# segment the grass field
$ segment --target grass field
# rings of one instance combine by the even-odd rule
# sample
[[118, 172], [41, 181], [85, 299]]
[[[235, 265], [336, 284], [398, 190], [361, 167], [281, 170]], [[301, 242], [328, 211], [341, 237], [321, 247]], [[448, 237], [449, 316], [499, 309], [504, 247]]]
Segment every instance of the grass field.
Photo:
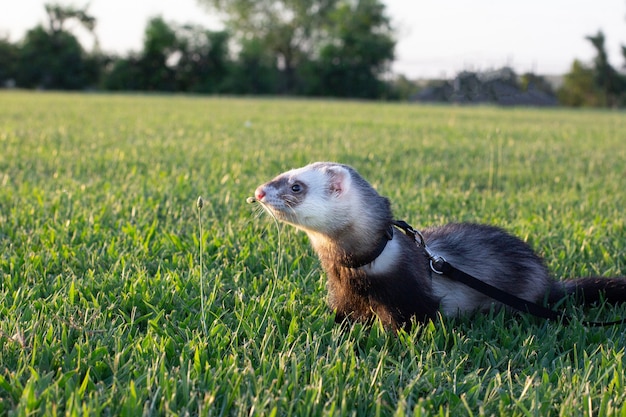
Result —
[[[258, 185], [284, 170], [318, 160], [333, 160], [351, 164], [393, 201], [395, 215], [418, 227], [452, 221], [477, 221], [499, 225], [528, 241], [543, 256], [556, 278], [593, 275], [626, 275], [626, 113], [607, 111], [433, 107], [399, 104], [288, 100], [0, 92], [0, 415], [117, 415], [348, 416], [491, 415], [539, 416], [626, 415], [625, 326], [586, 329], [579, 320], [610, 320], [626, 316], [626, 308], [602, 306], [590, 310], [567, 306], [576, 319], [568, 326], [505, 313], [442, 320], [397, 336], [375, 327], [356, 326], [342, 333], [325, 304], [325, 279], [304, 235], [288, 227], [280, 229], [244, 201]], [[196, 197], [203, 196], [200, 239]], [[199, 240], [203, 243], [203, 267], [200, 271]]]

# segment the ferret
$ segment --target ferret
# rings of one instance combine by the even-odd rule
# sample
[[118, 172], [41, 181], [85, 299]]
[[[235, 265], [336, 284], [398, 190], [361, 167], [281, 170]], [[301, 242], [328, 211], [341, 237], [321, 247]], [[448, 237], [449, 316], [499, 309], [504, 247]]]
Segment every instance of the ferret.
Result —
[[[353, 321], [368, 322], [377, 317], [386, 328], [409, 330], [413, 322], [423, 322], [434, 319], [439, 312], [446, 316], [489, 310], [496, 301], [459, 282], [433, 272], [425, 249], [393, 225], [393, 216], [389, 200], [381, 195], [353, 168], [347, 165], [329, 162], [318, 162], [285, 172], [257, 188], [252, 198], [277, 219], [306, 232], [327, 276], [328, 304], [335, 313], [335, 322]], [[494, 226], [469, 223], [456, 223], [425, 229], [422, 233], [427, 247], [455, 267], [489, 284], [525, 300], [537, 303], [554, 303], [571, 294], [577, 294], [586, 305], [602, 299], [614, 303], [626, 301], [626, 278], [589, 278], [561, 281], [552, 279], [542, 259], [523, 241]]]

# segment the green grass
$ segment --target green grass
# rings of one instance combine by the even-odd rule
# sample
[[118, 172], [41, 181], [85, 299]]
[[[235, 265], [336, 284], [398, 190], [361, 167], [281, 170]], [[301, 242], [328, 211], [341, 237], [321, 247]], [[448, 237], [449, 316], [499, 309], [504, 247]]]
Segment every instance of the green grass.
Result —
[[[350, 163], [392, 200], [396, 215], [418, 228], [450, 221], [477, 221], [499, 225], [528, 241], [541, 254], [556, 277], [626, 274], [626, 117], [624, 112], [443, 107], [326, 101], [1, 92], [0, 105], [0, 415], [234, 415], [368, 415], [519, 415], [626, 415], [625, 327], [585, 328], [579, 320], [609, 320], [626, 316], [626, 308], [605, 306], [588, 310], [568, 306], [575, 319], [569, 327], [507, 313], [442, 320], [397, 336], [379, 328], [356, 326], [342, 333], [325, 304], [325, 279], [304, 235], [286, 226], [280, 230], [244, 202], [257, 186], [283, 170], [321, 159]], [[199, 233], [196, 199], [203, 196], [203, 280], [199, 268]]]

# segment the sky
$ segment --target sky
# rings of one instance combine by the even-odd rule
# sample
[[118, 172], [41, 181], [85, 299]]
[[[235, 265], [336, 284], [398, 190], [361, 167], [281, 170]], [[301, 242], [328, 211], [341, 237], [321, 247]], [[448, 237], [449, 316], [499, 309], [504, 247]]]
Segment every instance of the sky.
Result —
[[[621, 45], [626, 45], [626, 0], [382, 0], [396, 30], [396, 58], [391, 71], [412, 78], [452, 77], [462, 70], [478, 71], [510, 66], [520, 73], [531, 71], [543, 75], [555, 75], [567, 73], [574, 59], [591, 62], [595, 51], [584, 37], [602, 30], [605, 34], [607, 53], [613, 66], [622, 70], [625, 61], [621, 54]], [[199, 6], [196, 0], [0, 0], [11, 5], [0, 8], [0, 37], [8, 36], [12, 43], [22, 39], [27, 30], [46, 21], [44, 3], [56, 3], [81, 7], [89, 3], [88, 11], [97, 19], [96, 33], [102, 50], [122, 54], [141, 49], [144, 29], [149, 18], [159, 15], [169, 22], [199, 24], [211, 29], [219, 29], [221, 25], [218, 16]], [[79, 29], [72, 29], [87, 47], [91, 47], [91, 39]]]

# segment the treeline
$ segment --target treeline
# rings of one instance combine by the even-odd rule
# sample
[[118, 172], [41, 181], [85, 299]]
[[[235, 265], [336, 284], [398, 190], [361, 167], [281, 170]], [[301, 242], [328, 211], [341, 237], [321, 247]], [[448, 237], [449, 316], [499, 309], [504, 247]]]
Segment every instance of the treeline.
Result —
[[69, 22], [79, 23], [93, 35], [97, 20], [84, 9], [54, 5], [45, 5], [49, 23], [30, 29], [21, 41], [14, 43], [0, 39], [0, 83], [25, 88], [81, 90], [91, 89], [135, 91], [167, 91], [220, 94], [278, 94], [367, 98], [392, 98], [399, 95], [384, 78], [394, 57], [395, 42], [392, 29], [383, 4], [376, 0], [359, 0], [265, 1], [245, 1], [214, 2], [213, 6], [230, 13], [226, 31], [212, 31], [202, 27], [167, 22], [161, 17], [154, 17], [146, 23], [142, 51], [123, 56], [107, 55], [99, 50], [95, 34], [93, 51], [85, 51], [73, 33], [66, 29]]
[[[390, 20], [380, 0], [197, 0], [210, 11], [224, 16], [225, 30], [213, 31], [202, 27], [168, 22], [161, 17], [155, 17], [146, 22], [142, 50], [123, 56], [110, 55], [100, 50], [94, 30], [98, 21], [84, 8], [46, 4], [47, 23], [29, 30], [23, 39], [15, 43], [0, 38], [0, 85], [26, 88], [76, 90], [151, 91], [254, 95], [290, 95], [384, 99], [405, 99], [418, 96], [420, 85], [402, 76], [389, 77], [396, 42]], [[455, 82], [434, 91], [423, 91], [422, 97], [444, 97], [444, 101], [478, 101], [494, 95], [494, 87], [505, 88], [514, 87], [528, 96], [527, 79], [534, 80], [531, 87], [540, 87], [540, 92], [557, 97], [560, 104], [569, 106], [626, 107], [626, 76], [609, 64], [603, 32], [586, 37], [596, 50], [596, 58], [588, 65], [576, 59], [556, 92], [540, 78], [532, 73], [511, 81], [485, 84], [490, 89], [463, 87], [475, 82], [462, 72], [466, 84]], [[68, 28], [70, 23], [78, 23], [93, 35], [94, 47], [88, 52]], [[452, 91], [450, 85], [463, 88]], [[626, 61], [626, 47], [622, 49]]]
[[[596, 54], [592, 64], [588, 65], [578, 60], [574, 60], [569, 72], [564, 77], [564, 83], [557, 93], [560, 103], [567, 106], [608, 107], [626, 107], [626, 74], [618, 71], [609, 63], [605, 45], [605, 36], [601, 30], [595, 35], [591, 35], [586, 37], [595, 50]], [[624, 60], [624, 67], [626, 67], [626, 46], [622, 45], [622, 53]]]
[[[585, 37], [594, 47], [596, 55], [592, 63], [586, 64], [576, 59], [572, 64], [569, 72], [563, 76], [562, 84], [557, 88], [545, 78], [529, 72], [519, 76], [507, 67], [497, 70], [478, 73], [462, 71], [452, 80], [432, 80], [416, 94], [409, 97], [414, 101], [465, 104], [488, 103], [502, 105], [551, 106], [558, 104], [573, 107], [626, 107], [626, 74], [617, 70], [609, 63], [605, 45], [605, 36], [601, 30], [595, 35]], [[622, 50], [626, 66], [626, 46], [622, 46]]]

